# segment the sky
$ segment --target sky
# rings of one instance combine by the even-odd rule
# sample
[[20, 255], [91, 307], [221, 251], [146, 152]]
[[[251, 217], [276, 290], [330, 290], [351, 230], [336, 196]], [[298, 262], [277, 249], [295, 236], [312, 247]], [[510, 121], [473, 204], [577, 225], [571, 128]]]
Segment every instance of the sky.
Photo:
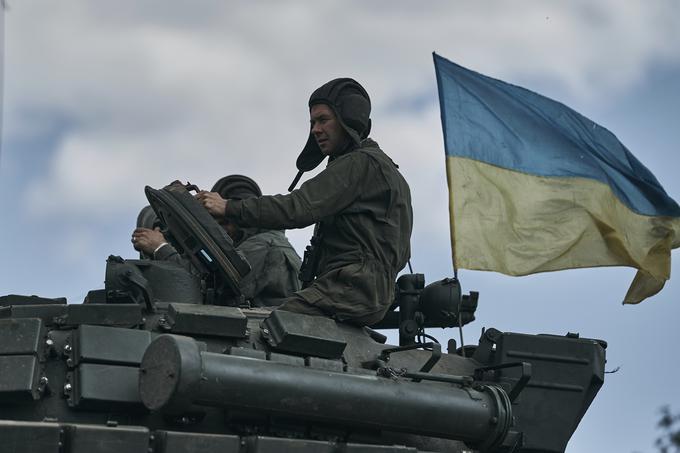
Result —
[[[197, 2], [120, 0], [115, 2], [9, 0], [3, 23], [4, 75], [2, 141], [0, 164], [0, 294], [35, 294], [81, 302], [89, 289], [103, 288], [105, 261], [110, 254], [136, 258], [129, 240], [138, 212], [146, 203], [143, 186], [161, 187], [178, 178], [208, 189], [224, 174], [243, 173], [256, 179], [265, 193], [284, 193], [296, 172], [294, 162], [308, 135], [308, 96], [316, 87], [335, 77], [349, 76], [361, 81], [373, 99], [373, 137], [399, 165], [411, 188], [415, 215], [411, 264], [431, 282], [452, 275], [444, 153], [432, 56], [433, 51], [461, 65], [561, 101], [610, 130], [652, 171], [672, 198], [680, 199], [680, 152], [680, 3], [673, 0], [544, 2], [440, 1], [303, 1]], [[609, 342], [607, 370], [613, 370], [568, 445], [567, 452], [652, 452], [660, 406], [667, 404], [680, 412], [678, 344], [680, 340], [680, 276], [674, 266], [670, 280], [659, 294], [634, 307], [620, 304], [636, 271], [626, 268], [581, 269], [521, 277], [462, 270], [459, 275], [464, 290], [481, 292], [477, 320], [464, 328], [466, 343], [476, 342], [483, 326], [511, 332], [564, 334], [571, 332]], [[309, 228], [286, 233], [300, 255], [311, 233]], [[430, 329], [439, 339], [458, 338], [457, 330]]]

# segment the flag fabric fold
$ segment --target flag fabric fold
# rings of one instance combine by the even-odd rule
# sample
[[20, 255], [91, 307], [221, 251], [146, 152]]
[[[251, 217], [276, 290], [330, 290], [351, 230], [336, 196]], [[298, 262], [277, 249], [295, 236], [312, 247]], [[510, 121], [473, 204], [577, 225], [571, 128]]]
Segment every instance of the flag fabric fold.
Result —
[[680, 245], [680, 207], [670, 198], [650, 171], [636, 159], [611, 132], [562, 104], [525, 89], [473, 72], [434, 54], [445, 146], [450, 206], [453, 264], [459, 268], [495, 271], [510, 275], [520, 275], [574, 268], [623, 265], [637, 268], [638, 272], [624, 299], [624, 303], [637, 303], [661, 290], [670, 273], [670, 251]]

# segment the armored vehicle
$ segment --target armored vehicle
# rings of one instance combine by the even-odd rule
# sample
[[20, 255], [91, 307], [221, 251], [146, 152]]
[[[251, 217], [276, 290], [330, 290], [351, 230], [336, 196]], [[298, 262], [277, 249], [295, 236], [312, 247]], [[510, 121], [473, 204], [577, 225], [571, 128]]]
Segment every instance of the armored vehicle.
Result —
[[[185, 255], [197, 272], [189, 272], [175, 263], [108, 257], [104, 289], [90, 291], [83, 304], [66, 304], [67, 300], [15, 295], [0, 296], [0, 452], [65, 453], [182, 453], [355, 452], [382, 453], [469, 452], [562, 452], [604, 380], [605, 342], [576, 336], [531, 335], [486, 329], [476, 345], [459, 346], [451, 339], [444, 348], [423, 330], [429, 327], [459, 327], [473, 320], [479, 294], [463, 294], [456, 278], [426, 284], [423, 274], [404, 274], [397, 281], [393, 310], [378, 324], [366, 329], [324, 318], [250, 307], [239, 291], [239, 281], [249, 270], [248, 262], [235, 250], [227, 234], [180, 184], [158, 190], [146, 187], [146, 194], [173, 245]], [[399, 329], [399, 346], [388, 345], [381, 329]]]

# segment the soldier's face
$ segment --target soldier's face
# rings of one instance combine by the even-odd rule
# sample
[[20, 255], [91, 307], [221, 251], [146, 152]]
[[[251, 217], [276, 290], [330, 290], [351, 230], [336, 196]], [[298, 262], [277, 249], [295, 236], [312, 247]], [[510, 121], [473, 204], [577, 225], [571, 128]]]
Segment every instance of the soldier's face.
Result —
[[347, 134], [340, 124], [334, 112], [328, 105], [322, 104], [316, 104], [311, 107], [310, 112], [310, 118], [311, 132], [315, 139], [321, 151], [325, 155], [334, 155], [345, 148], [349, 139]]
[[228, 220], [225, 219], [218, 222], [231, 238], [234, 242], [241, 238], [240, 237], [240, 231], [238, 225]]

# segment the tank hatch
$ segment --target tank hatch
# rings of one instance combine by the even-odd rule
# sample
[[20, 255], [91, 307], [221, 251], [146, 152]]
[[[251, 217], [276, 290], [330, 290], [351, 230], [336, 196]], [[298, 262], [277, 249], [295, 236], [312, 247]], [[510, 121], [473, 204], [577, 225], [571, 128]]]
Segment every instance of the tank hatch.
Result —
[[145, 191], [147, 199], [159, 218], [169, 231], [166, 235], [175, 248], [189, 258], [194, 266], [202, 273], [215, 275], [218, 289], [227, 291], [227, 296], [240, 297], [239, 281], [250, 271], [250, 266], [246, 259], [240, 254], [236, 250], [231, 239], [226, 232], [195, 198], [180, 184], [171, 184], [159, 190], [146, 186]]

